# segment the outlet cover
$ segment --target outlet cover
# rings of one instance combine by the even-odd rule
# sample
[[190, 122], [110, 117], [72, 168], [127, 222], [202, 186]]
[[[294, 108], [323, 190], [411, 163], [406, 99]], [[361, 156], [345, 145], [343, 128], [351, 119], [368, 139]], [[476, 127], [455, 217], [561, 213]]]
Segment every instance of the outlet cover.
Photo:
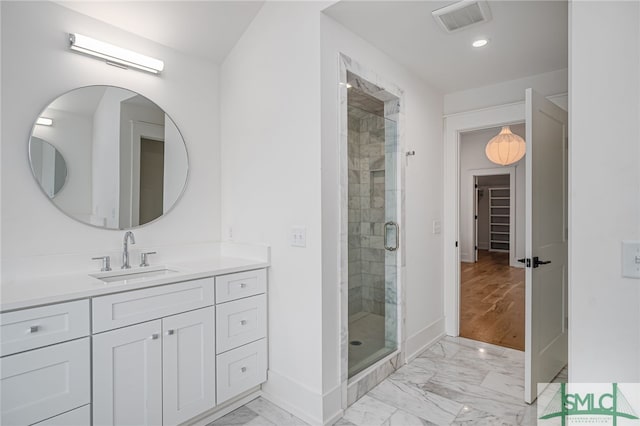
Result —
[[635, 278], [640, 279], [640, 241], [623, 241], [622, 246], [622, 277]]

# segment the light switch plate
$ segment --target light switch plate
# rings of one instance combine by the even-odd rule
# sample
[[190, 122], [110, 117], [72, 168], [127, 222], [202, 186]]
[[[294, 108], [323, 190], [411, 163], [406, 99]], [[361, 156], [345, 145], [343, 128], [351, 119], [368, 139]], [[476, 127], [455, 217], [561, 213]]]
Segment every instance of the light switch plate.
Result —
[[624, 277], [640, 279], [640, 241], [623, 241], [622, 246], [622, 276]]
[[291, 246], [296, 247], [306, 247], [306, 227], [299, 226], [295, 226], [291, 228]]
[[435, 234], [440, 234], [441, 232], [441, 222], [438, 220], [434, 220], [432, 224], [432, 233]]

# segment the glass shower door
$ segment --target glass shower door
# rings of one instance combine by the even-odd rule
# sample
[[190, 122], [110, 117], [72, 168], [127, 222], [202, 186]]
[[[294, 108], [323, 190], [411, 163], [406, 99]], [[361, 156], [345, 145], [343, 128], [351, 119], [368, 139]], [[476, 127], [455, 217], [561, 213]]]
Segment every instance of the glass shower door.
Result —
[[400, 232], [398, 224], [398, 162], [397, 125], [393, 120], [349, 106], [349, 155], [349, 196], [349, 378], [353, 376], [395, 351], [398, 347], [397, 294], [397, 272]]

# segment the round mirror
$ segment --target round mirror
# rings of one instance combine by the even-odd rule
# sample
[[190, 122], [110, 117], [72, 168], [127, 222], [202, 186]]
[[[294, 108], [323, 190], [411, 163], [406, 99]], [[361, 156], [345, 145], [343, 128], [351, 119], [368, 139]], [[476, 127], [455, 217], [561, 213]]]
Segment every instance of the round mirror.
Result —
[[185, 188], [188, 172], [188, 158], [185, 143], [175, 124], [163, 110], [147, 98], [130, 90], [109, 86], [88, 86], [65, 93], [48, 105], [37, 119], [29, 143], [29, 159], [34, 177], [50, 200], [67, 215], [86, 224], [108, 229], [128, 229], [150, 223], [169, 211], [178, 201]]
[[67, 176], [67, 167], [63, 156], [53, 145], [44, 140], [34, 136], [31, 139], [29, 149], [29, 156], [33, 174], [43, 190], [49, 198], [54, 198], [60, 191], [66, 182]]

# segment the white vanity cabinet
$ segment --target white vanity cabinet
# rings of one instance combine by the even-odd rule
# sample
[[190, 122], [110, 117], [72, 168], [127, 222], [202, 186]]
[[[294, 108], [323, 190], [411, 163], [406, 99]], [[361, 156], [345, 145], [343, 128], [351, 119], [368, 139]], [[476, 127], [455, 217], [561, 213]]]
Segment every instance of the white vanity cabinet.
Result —
[[[89, 328], [89, 300], [77, 301], [4, 313], [0, 315], [2, 354], [0, 387], [2, 413], [0, 423], [7, 426], [16, 425], [29, 425], [50, 419], [90, 403], [90, 340], [88, 336]], [[82, 409], [75, 417], [85, 424], [89, 424], [90, 418]]]
[[[215, 327], [214, 278], [208, 278], [95, 298], [93, 302], [94, 312], [94, 331], [121, 325], [128, 326], [93, 335], [93, 353], [94, 425], [177, 425], [215, 406]], [[127, 324], [142, 320], [151, 320], [133, 325]], [[184, 312], [179, 312], [191, 308], [200, 308]]]
[[0, 313], [1, 395], [2, 425], [96, 425], [170, 426], [187, 423], [192, 419], [214, 414], [218, 406], [240, 402], [233, 399], [254, 390], [267, 379], [267, 324], [266, 269], [262, 268], [134, 289], [114, 286], [114, 292], [96, 294], [80, 300]]

